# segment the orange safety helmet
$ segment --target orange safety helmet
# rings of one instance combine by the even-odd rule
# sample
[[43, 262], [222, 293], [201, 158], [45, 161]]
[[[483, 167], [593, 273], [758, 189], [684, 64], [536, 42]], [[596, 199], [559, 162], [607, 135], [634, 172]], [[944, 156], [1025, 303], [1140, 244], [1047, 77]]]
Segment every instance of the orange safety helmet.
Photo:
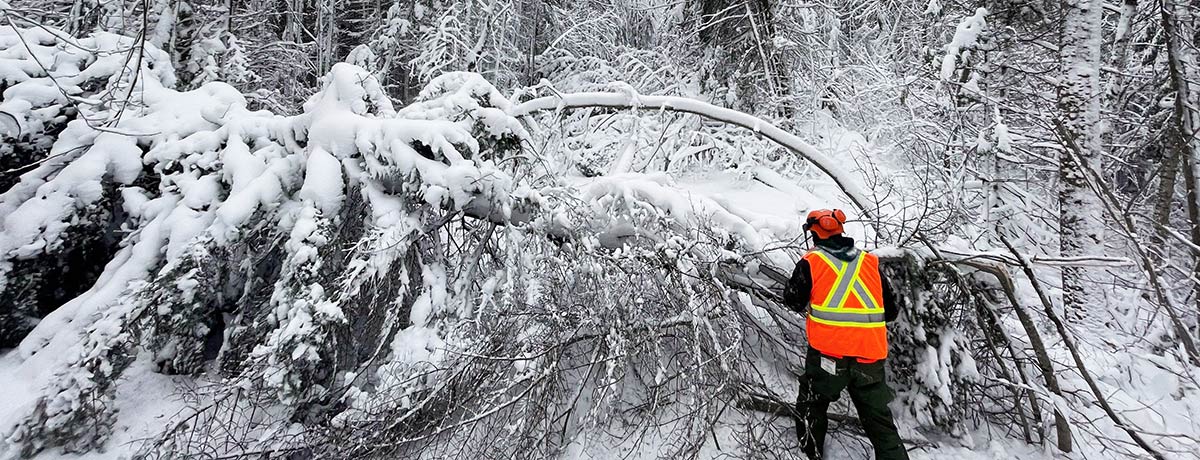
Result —
[[825, 239], [844, 233], [843, 225], [847, 220], [845, 213], [839, 209], [830, 210], [828, 209], [812, 210], [807, 217], [806, 222], [803, 226], [803, 230], [808, 231], [812, 231], [821, 239]]

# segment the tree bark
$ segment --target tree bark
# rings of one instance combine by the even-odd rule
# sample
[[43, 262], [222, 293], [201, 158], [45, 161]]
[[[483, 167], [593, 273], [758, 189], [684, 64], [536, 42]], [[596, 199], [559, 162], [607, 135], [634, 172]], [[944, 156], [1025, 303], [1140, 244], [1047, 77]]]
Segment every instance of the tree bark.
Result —
[[304, 0], [286, 0], [286, 9], [285, 13], [286, 21], [283, 33], [283, 40], [295, 42], [299, 43], [303, 41], [303, 36], [302, 32], [303, 28]]
[[[1175, 191], [1178, 181], [1180, 169], [1180, 156], [1177, 151], [1165, 147], [1162, 158], [1163, 163], [1160, 168], [1158, 189], [1155, 194], [1154, 203], [1155, 205], [1153, 219], [1159, 227], [1165, 228], [1170, 226], [1171, 213], [1174, 208]], [[1163, 244], [1171, 238], [1160, 230], [1158, 237]]]
[[317, 31], [317, 67], [319, 75], [328, 72], [339, 59], [335, 54], [338, 48], [338, 40], [337, 19], [338, 9], [334, 0], [319, 0], [316, 6], [317, 20], [316, 25]]
[[[1062, 3], [1064, 18], [1063, 29], [1060, 36], [1060, 80], [1058, 88], [1059, 136], [1064, 150], [1060, 158], [1059, 180], [1060, 232], [1060, 251], [1064, 257], [1095, 255], [1101, 252], [1103, 245], [1103, 224], [1099, 197], [1089, 189], [1085, 171], [1098, 159], [1102, 148], [1100, 118], [1100, 83], [1102, 14], [1103, 4], [1102, 0], [1066, 0]], [[1098, 324], [1096, 313], [1104, 306], [1104, 298], [1090, 281], [1095, 281], [1093, 274], [1096, 270], [1084, 267], [1064, 267], [1062, 274], [1063, 293], [1067, 321], [1074, 323]]]

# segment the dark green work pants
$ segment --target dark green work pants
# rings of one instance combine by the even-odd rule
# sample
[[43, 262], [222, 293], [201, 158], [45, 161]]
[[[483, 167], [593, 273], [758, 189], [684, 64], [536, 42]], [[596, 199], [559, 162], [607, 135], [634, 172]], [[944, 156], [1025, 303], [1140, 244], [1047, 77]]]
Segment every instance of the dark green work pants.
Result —
[[797, 403], [797, 431], [801, 448], [810, 459], [818, 460], [823, 458], [828, 421], [827, 411], [830, 404], [838, 399], [843, 389], [847, 390], [857, 410], [862, 426], [875, 450], [875, 458], [879, 460], [908, 460], [907, 453], [898, 434], [888, 403], [892, 400], [893, 395], [884, 378], [884, 361], [869, 363], [860, 363], [854, 358], [836, 359], [836, 373], [832, 374], [821, 368], [822, 355], [810, 347], [805, 366], [805, 373], [800, 379], [800, 387]]

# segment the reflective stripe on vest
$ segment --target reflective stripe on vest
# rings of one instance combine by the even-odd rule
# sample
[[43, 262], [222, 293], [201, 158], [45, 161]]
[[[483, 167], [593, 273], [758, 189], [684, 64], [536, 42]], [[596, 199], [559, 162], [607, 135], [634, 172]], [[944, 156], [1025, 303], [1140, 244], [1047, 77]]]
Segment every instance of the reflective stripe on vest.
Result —
[[[845, 262], [819, 249], [812, 253], [825, 262], [836, 275], [833, 289], [829, 294], [824, 304], [811, 304], [809, 311], [810, 318], [819, 323], [837, 326], [867, 328], [882, 327], [886, 326], [884, 312], [880, 300], [873, 296], [859, 277], [864, 255], [860, 252], [853, 261]], [[844, 308], [849, 295], [854, 295], [865, 308]]]

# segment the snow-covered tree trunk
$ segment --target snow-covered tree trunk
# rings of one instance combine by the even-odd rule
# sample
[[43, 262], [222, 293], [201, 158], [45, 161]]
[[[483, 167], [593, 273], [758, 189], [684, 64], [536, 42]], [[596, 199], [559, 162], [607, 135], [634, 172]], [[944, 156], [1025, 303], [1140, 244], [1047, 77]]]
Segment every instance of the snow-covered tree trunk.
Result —
[[288, 41], [300, 42], [303, 38], [301, 32], [303, 28], [304, 0], [286, 0], [286, 8], [283, 14], [287, 17], [282, 36], [283, 40]]
[[[1200, 177], [1200, 92], [1194, 85], [1200, 85], [1200, 75], [1194, 51], [1196, 45], [1192, 40], [1196, 32], [1196, 19], [1185, 3], [1178, 0], [1163, 0], [1161, 4], [1162, 24], [1167, 40], [1167, 49], [1175, 98], [1174, 125], [1169, 148], [1177, 150], [1171, 154], [1182, 161], [1185, 185], [1187, 189], [1186, 206], [1190, 223], [1190, 235], [1193, 244], [1200, 243], [1200, 196], [1197, 192], [1197, 181]], [[1193, 271], [1194, 276], [1200, 274], [1200, 261], [1196, 262]], [[1200, 312], [1200, 297], [1193, 295], [1197, 303], [1197, 311]]]
[[1138, 10], [1138, 0], [1123, 0], [1120, 14], [1111, 46], [1111, 51], [1107, 54], [1106, 65], [1116, 70], [1112, 72], [1105, 91], [1105, 98], [1112, 98], [1121, 93], [1121, 87], [1125, 85], [1127, 81], [1124, 71], [1129, 60], [1130, 46], [1133, 34], [1130, 32], [1131, 22], [1136, 18]]
[[331, 0], [319, 0], [317, 4], [316, 36], [317, 46], [317, 67], [318, 73], [323, 74], [328, 71], [338, 59], [334, 54], [337, 50], [337, 13], [336, 3]]
[[153, 32], [149, 34], [148, 42], [161, 49], [169, 42], [174, 34], [174, 30], [178, 19], [177, 15], [178, 11], [178, 1], [162, 0], [157, 0], [154, 4], [153, 12], [155, 19]]
[[[1063, 257], [1079, 257], [1099, 254], [1103, 248], [1103, 222], [1101, 218], [1102, 207], [1099, 198], [1089, 187], [1086, 172], [1099, 157], [1102, 149], [1100, 115], [1100, 82], [1102, 14], [1103, 2], [1099, 0], [1067, 0], [1062, 3], [1064, 20], [1060, 41], [1060, 79], [1058, 88], [1059, 136], [1063, 150], [1059, 160], [1060, 249]], [[1093, 269], [1080, 266], [1062, 268], [1063, 295], [1067, 318], [1073, 323], [1096, 320], [1096, 310], [1104, 307], [1104, 298], [1093, 283]]]

